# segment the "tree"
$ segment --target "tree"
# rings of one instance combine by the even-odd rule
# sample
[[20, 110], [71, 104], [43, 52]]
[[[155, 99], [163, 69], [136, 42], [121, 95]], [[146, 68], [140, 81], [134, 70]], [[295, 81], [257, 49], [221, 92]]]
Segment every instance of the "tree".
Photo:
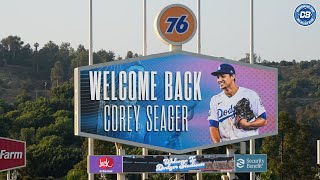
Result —
[[309, 143], [306, 139], [308, 139], [310, 130], [309, 127], [297, 124], [295, 120], [291, 119], [287, 112], [280, 112], [279, 117], [279, 135], [275, 136], [271, 136], [264, 139], [261, 150], [262, 153], [268, 154], [268, 170], [267, 174], [275, 176], [281, 177], [281, 179], [312, 179], [312, 169], [309, 163], [311, 162], [310, 151], [311, 147]]
[[128, 59], [129, 58], [133, 58], [133, 52], [132, 51], [128, 51], [126, 57], [124, 58]]
[[14, 119], [13, 120], [13, 125], [11, 129], [10, 128], [10, 132], [20, 132], [21, 127], [22, 128], [37, 127], [37, 128], [45, 126], [53, 122], [52, 111], [51, 105], [49, 100], [45, 98], [41, 97], [34, 101], [28, 101], [24, 103], [20, 103], [17, 108], [18, 111], [16, 115], [15, 113], [16, 118]]
[[12, 109], [11, 105], [7, 103], [2, 99], [0, 97], [0, 114], [3, 114], [11, 110]]
[[25, 65], [30, 66], [32, 63], [32, 52], [33, 54], [30, 44], [26, 44], [26, 45], [22, 47], [21, 51], [19, 52], [19, 56], [21, 64], [19, 65]]
[[75, 53], [74, 52], [74, 56], [72, 60], [72, 64], [73, 68], [79, 67], [80, 66], [84, 66], [88, 65], [89, 55], [88, 49], [87, 51], [83, 45], [79, 45]]
[[8, 37], [1, 40], [1, 42], [6, 53], [5, 56], [8, 61], [8, 63], [11, 63], [10, 60], [14, 59], [24, 43], [25, 42], [21, 41], [21, 38], [17, 36], [8, 36]]
[[51, 106], [55, 111], [60, 110], [66, 110], [73, 111], [73, 88], [72, 84], [66, 82], [62, 84], [51, 89], [51, 97], [50, 102]]
[[8, 134], [10, 127], [11, 129], [12, 123], [11, 119], [5, 116], [5, 114], [11, 110], [12, 109], [10, 105], [6, 103], [3, 99], [0, 99], [0, 137], [7, 137], [8, 135]]
[[59, 61], [61, 62], [64, 70], [63, 76], [64, 80], [66, 80], [70, 79], [73, 75], [73, 68], [71, 67], [72, 59], [74, 55], [75, 51], [74, 50], [70, 45], [70, 43], [63, 42], [59, 47], [59, 51], [58, 56]]
[[15, 99], [16, 101], [13, 103], [16, 105], [20, 105], [18, 104], [24, 103], [31, 100], [31, 96], [27, 94], [27, 93], [25, 90], [24, 92], [16, 96]]
[[54, 43], [53, 41], [50, 41], [44, 45], [42, 49], [40, 49], [36, 56], [38, 63], [38, 67], [37, 69], [39, 70], [40, 76], [43, 79], [49, 79], [50, 77], [51, 68], [52, 68], [56, 61], [58, 61], [59, 46]]
[[4, 66], [6, 62], [5, 55], [6, 52], [3, 45], [1, 43], [0, 46], [0, 67], [3, 67]]
[[85, 157], [84, 159], [74, 166], [73, 169], [70, 170], [67, 174], [67, 180], [87, 180], [88, 176], [87, 171], [87, 160]]
[[[245, 55], [246, 57], [239, 60], [239, 61], [243, 62], [250, 63], [250, 53], [245, 53]], [[261, 59], [260, 55], [258, 58], [257, 55], [254, 53], [253, 55], [254, 63], [257, 63], [257, 59], [260, 64]]]
[[108, 52], [104, 50], [99, 50], [98, 52], [93, 55], [97, 55], [95, 56], [94, 57], [94, 63], [101, 63], [113, 61], [115, 60], [115, 55], [113, 51], [108, 51]]
[[[126, 59], [139, 57], [140, 56], [136, 53], [131, 52], [133, 51], [128, 51], [126, 57], [125, 56]], [[120, 59], [119, 57], [118, 60], [120, 60], [123, 58]]]
[[2, 45], [4, 46], [6, 50], [14, 52], [16, 52], [22, 48], [22, 46], [24, 43], [25, 42], [21, 41], [21, 38], [17, 36], [8, 36], [8, 37], [1, 40]]
[[71, 169], [67, 174], [67, 180], [87, 180], [88, 176], [86, 169], [85, 171], [86, 166], [82, 169]]
[[3, 116], [4, 115], [0, 115], [0, 137], [8, 137], [9, 135], [9, 129], [10, 129], [12, 125], [12, 121], [8, 118]]
[[58, 83], [63, 83], [64, 79], [64, 75], [63, 77], [65, 71], [64, 71], [62, 63], [59, 61], [58, 61], [53, 65], [55, 66], [51, 69], [51, 73], [50, 77], [51, 81], [51, 86], [54, 87], [58, 86], [60, 84]]
[[48, 136], [44, 138], [39, 144], [30, 145], [27, 149], [27, 162], [28, 166], [26, 168], [26, 173], [35, 177], [47, 177], [51, 176], [57, 178], [65, 176], [70, 169], [83, 158], [83, 154], [82, 150], [74, 148], [63, 147], [63, 138], [56, 136]]
[[22, 128], [20, 132], [20, 139], [26, 141], [30, 146], [30, 144], [34, 144], [35, 139], [34, 139], [35, 137], [36, 131], [34, 127], [29, 127], [31, 128]]
[[24, 43], [19, 36], [9, 36], [8, 37], [1, 40], [1, 44], [2, 44], [0, 48], [2, 55], [2, 61], [7, 63], [10, 64], [15, 64], [13, 65], [22, 64], [27, 65], [31, 63], [32, 50], [29, 44], [26, 44], [24, 47]]

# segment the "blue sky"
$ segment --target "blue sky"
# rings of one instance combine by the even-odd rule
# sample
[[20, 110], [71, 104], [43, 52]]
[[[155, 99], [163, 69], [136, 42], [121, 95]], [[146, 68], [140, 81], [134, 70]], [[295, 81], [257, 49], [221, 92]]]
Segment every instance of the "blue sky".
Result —
[[[254, 8], [255, 52], [263, 58], [272, 61], [278, 61], [285, 60], [290, 61], [294, 59], [298, 61], [305, 60], [320, 59], [320, 17], [320, 1], [312, 0], [254, 0]], [[89, 17], [89, 0], [32, 0], [28, 1], [14, 0], [1, 0], [1, 26], [0, 35], [1, 39], [10, 35], [19, 35], [23, 41], [32, 45], [37, 42], [42, 46], [50, 40], [59, 45], [63, 42], [70, 42], [75, 49], [79, 44], [83, 44], [88, 49]], [[249, 0], [201, 0], [201, 31], [202, 45], [201, 54], [232, 59], [241, 59], [249, 49]], [[93, 0], [93, 45], [95, 51], [102, 49], [114, 51], [118, 55], [124, 57], [127, 51], [131, 50], [135, 53], [142, 54], [142, 6], [143, 0]], [[187, 5], [197, 15], [197, 0], [147, 0], [147, 54], [154, 54], [168, 51], [168, 46], [158, 39], [154, 31], [153, 22], [155, 17], [165, 6], [176, 3]], [[304, 27], [296, 23], [293, 17], [294, 10], [302, 3], [311, 4], [317, 11], [317, 19], [312, 25]], [[196, 52], [196, 36], [190, 42], [183, 46], [184, 51]]]

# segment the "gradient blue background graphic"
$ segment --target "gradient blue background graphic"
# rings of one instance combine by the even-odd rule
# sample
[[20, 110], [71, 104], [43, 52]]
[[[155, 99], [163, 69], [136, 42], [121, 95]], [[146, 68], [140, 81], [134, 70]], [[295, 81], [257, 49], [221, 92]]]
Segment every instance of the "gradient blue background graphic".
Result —
[[[210, 137], [208, 117], [209, 105], [211, 97], [221, 92], [215, 77], [211, 75], [211, 72], [216, 70], [221, 63], [225, 63], [223, 59], [217, 58], [208, 59], [200, 57], [196, 57], [183, 54], [168, 55], [142, 60], [120, 64], [90, 67], [83, 70], [79, 69], [80, 117], [79, 132], [97, 135], [94, 138], [117, 142], [122, 139], [124, 141], [119, 143], [131, 142], [131, 146], [138, 142], [140, 147], [148, 146], [155, 147], [160, 147], [168, 149], [173, 149], [178, 151], [203, 146], [212, 146], [213, 143]], [[116, 76], [116, 84], [118, 84], [118, 73], [121, 71], [131, 72], [129, 71], [157, 71], [155, 78], [156, 87], [155, 92], [156, 101], [148, 100], [138, 100], [134, 101], [126, 100], [122, 101], [118, 100], [114, 101], [95, 100], [91, 100], [90, 87], [89, 71], [114, 71]], [[261, 69], [256, 69], [246, 66], [242, 66], [238, 64], [232, 64], [239, 73], [240, 73], [236, 82], [245, 87], [256, 90], [260, 95], [267, 109], [270, 119], [267, 126], [261, 129], [261, 133], [276, 133], [276, 113], [275, 108], [276, 100], [276, 77], [275, 73], [269, 70]], [[175, 131], [171, 132], [167, 131], [147, 131], [146, 127], [148, 120], [146, 113], [146, 106], [158, 106], [157, 115], [159, 119], [161, 115], [161, 106], [167, 107], [171, 105], [174, 106], [184, 105], [188, 107], [188, 131], [183, 132]], [[200, 88], [201, 90], [201, 100], [165, 100], [164, 71], [169, 71], [173, 73], [173, 90], [175, 82], [175, 73], [180, 71], [183, 82], [183, 73], [187, 71], [194, 72], [201, 72]], [[104, 131], [104, 108], [106, 105], [127, 106], [129, 105], [140, 106], [138, 131], [133, 130], [136, 125], [134, 120], [130, 121], [131, 132], [121, 131]], [[259, 77], [251, 74], [257, 73], [267, 78]], [[156, 122], [158, 129], [160, 126], [160, 119]], [[252, 77], [252, 80], [247, 81], [247, 77]], [[101, 88], [101, 99], [103, 99], [103, 93]], [[111, 83], [110, 77], [106, 82]], [[180, 120], [178, 126], [181, 127]], [[101, 87], [103, 80], [102, 75]], [[262, 87], [267, 86], [268, 88]]]

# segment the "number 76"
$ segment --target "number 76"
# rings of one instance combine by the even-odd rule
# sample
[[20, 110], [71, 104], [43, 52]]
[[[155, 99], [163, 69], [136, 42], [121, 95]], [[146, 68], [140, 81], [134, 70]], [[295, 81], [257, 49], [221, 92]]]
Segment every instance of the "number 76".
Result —
[[179, 17], [168, 17], [166, 21], [166, 23], [170, 23], [170, 24], [167, 29], [166, 32], [167, 33], [173, 33], [174, 28], [175, 29], [177, 33], [182, 34], [187, 32], [189, 26], [189, 22], [186, 20], [187, 16], [188, 15], [183, 15]]

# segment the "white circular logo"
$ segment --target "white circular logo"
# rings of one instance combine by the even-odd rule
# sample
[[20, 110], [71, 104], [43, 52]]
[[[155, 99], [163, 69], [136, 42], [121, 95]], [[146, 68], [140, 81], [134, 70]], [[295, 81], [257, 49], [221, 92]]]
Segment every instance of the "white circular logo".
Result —
[[240, 159], [237, 160], [236, 165], [238, 168], [243, 168], [245, 163], [245, 160], [240, 158]]
[[301, 4], [296, 8], [294, 13], [294, 17], [297, 23], [303, 26], [308, 26], [312, 24], [315, 21], [316, 17], [316, 11], [314, 7], [312, 5], [308, 4]]

